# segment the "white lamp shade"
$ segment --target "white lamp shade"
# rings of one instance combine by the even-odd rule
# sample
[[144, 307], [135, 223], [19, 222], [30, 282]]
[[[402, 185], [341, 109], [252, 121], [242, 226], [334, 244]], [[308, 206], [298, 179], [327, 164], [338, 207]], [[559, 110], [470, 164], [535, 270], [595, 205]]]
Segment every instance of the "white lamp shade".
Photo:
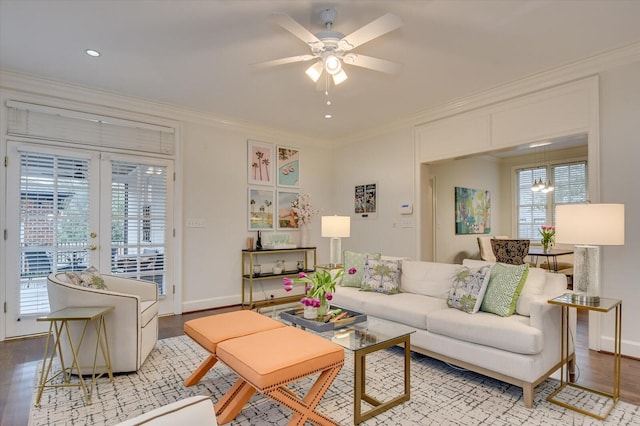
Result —
[[562, 243], [584, 245], [624, 245], [624, 204], [576, 204], [574, 205], [561, 205], [556, 207], [555, 216], [555, 225], [556, 231], [555, 238], [557, 243]]
[[321, 216], [321, 237], [341, 238], [350, 237], [350, 216]]

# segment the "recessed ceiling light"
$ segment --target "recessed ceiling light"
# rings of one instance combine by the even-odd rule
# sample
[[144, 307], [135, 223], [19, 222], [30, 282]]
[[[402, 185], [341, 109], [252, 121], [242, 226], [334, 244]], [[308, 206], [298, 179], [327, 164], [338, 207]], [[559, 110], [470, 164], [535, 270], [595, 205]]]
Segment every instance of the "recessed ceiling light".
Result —
[[97, 51], [92, 49], [88, 49], [84, 51], [86, 52], [85, 53], [93, 57], [97, 57], [101, 55], [100, 52]]
[[334, 117], [330, 114], [325, 114], [324, 117], [326, 119], [330, 119]]

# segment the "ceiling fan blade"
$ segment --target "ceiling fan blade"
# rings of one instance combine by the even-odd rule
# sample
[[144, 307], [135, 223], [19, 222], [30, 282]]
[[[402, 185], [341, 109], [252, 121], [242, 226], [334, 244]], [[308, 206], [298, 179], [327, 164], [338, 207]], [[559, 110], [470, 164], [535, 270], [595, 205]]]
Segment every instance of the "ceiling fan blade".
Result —
[[292, 63], [308, 61], [316, 58], [312, 55], [298, 55], [296, 56], [288, 57], [256, 63], [252, 66], [259, 68], [264, 68], [281, 65]]
[[322, 42], [312, 33], [288, 15], [283, 13], [273, 13], [271, 16], [272, 20], [288, 31], [301, 40], [310, 45], [314, 43]]
[[380, 36], [396, 29], [403, 25], [401, 18], [396, 15], [388, 13], [346, 36], [341, 41], [347, 41], [349, 46], [347, 50], [352, 49]]
[[352, 65], [377, 71], [390, 74], [396, 74], [400, 72], [402, 68], [401, 64], [387, 60], [359, 54], [349, 53], [344, 57], [343, 62], [348, 65]]

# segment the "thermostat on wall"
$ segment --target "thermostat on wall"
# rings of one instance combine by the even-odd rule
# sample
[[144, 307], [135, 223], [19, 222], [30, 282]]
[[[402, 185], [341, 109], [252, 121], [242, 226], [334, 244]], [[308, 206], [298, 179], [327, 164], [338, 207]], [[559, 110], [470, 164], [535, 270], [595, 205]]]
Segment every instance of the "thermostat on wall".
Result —
[[409, 204], [402, 204], [400, 208], [400, 214], [403, 215], [411, 215], [413, 212], [413, 207], [411, 203], [407, 203]]

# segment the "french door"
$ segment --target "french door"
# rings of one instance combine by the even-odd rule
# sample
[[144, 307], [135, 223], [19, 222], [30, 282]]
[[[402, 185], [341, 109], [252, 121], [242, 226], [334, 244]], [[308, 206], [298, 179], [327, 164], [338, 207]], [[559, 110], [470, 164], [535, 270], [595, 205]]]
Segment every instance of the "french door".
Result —
[[8, 145], [7, 189], [7, 267], [5, 272], [7, 284], [6, 337], [22, 336], [46, 331], [43, 324], [35, 321], [36, 317], [49, 312], [46, 278], [50, 272], [79, 271], [93, 265], [101, 272], [155, 281], [158, 285], [162, 313], [173, 313], [172, 256], [169, 243], [172, 230], [172, 191], [173, 162], [169, 160], [107, 153], [89, 149], [73, 149], [10, 141]]

